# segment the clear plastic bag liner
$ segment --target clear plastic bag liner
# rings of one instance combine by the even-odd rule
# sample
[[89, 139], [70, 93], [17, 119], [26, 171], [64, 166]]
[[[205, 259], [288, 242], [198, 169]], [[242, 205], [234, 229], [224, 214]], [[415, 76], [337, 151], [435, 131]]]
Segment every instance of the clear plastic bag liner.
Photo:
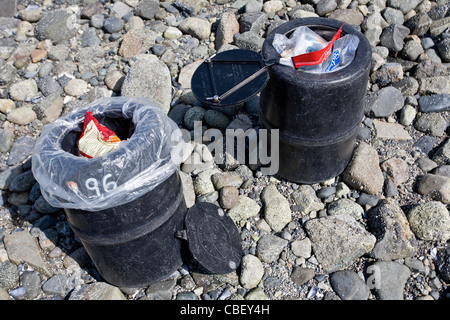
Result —
[[[184, 145], [181, 133], [174, 121], [170, 119], [161, 107], [144, 98], [113, 97], [99, 99], [86, 106], [58, 119], [43, 127], [41, 135], [36, 143], [32, 158], [32, 171], [40, 186], [42, 194], [49, 204], [55, 207], [95, 211], [103, 210], [131, 202], [155, 188], [175, 172], [181, 159]], [[115, 131], [122, 141], [117, 149], [103, 156], [90, 159], [78, 155], [76, 142], [81, 133], [86, 111], [91, 111], [100, 122]]]
[[[294, 68], [292, 57], [303, 54], [323, 49], [329, 43], [305, 25], [296, 29], [289, 38], [282, 34], [275, 34], [273, 42], [273, 46], [281, 56], [279, 64]], [[316, 65], [300, 67], [297, 69], [305, 72], [316, 73], [331, 72], [339, 70], [350, 64], [353, 61], [359, 42], [358, 36], [348, 34], [334, 41], [332, 52], [328, 58], [323, 63]]]
[[335, 41], [332, 51], [329, 57], [321, 64], [313, 66], [304, 66], [297, 69], [303, 71], [305, 72], [316, 73], [334, 72], [342, 69], [349, 65], [354, 59], [359, 42], [359, 38], [354, 35], [345, 35], [345, 36]]

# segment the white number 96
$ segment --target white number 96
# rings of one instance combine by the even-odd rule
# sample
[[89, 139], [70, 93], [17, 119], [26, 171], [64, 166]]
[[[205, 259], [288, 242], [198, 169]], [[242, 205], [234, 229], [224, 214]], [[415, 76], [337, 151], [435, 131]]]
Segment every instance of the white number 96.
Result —
[[[101, 192], [99, 186], [98, 180], [94, 178], [90, 178], [86, 180], [85, 184], [87, 189], [93, 191], [95, 191], [97, 196], [99, 197], [101, 196]], [[114, 181], [107, 182], [107, 179], [111, 177], [113, 175], [109, 174], [108, 174], [103, 177], [102, 182], [102, 187], [105, 192], [105, 193], [113, 191], [117, 186], [117, 183]]]

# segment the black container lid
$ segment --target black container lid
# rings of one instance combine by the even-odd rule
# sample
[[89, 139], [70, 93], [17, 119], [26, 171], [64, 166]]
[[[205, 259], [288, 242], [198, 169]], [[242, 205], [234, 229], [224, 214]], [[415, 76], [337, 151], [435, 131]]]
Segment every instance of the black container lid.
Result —
[[[269, 75], [266, 67], [266, 63], [260, 54], [252, 50], [236, 49], [222, 52], [212, 56], [204, 61], [196, 70], [193, 75], [191, 82], [191, 87], [194, 94], [200, 101], [207, 105], [222, 106], [236, 105], [245, 102], [262, 90], [269, 80]], [[234, 91], [231, 94], [230, 90]]]
[[240, 236], [237, 228], [233, 221], [221, 208], [214, 204], [205, 202], [201, 202], [190, 208], [186, 215], [185, 221], [186, 237], [191, 254], [205, 269], [214, 274], [224, 274], [232, 272], [240, 265], [242, 254], [242, 248]]

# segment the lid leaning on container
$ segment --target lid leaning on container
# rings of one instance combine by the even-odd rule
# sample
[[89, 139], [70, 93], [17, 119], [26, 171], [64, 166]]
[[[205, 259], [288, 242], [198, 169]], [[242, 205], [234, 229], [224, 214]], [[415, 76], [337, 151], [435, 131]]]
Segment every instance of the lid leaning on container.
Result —
[[[279, 63], [281, 56], [272, 45], [274, 34], [280, 31], [288, 37], [298, 26], [306, 26], [320, 30], [320, 34], [325, 40], [330, 41], [342, 31], [342, 36], [349, 34], [357, 35], [365, 48], [356, 51], [366, 52], [368, 43], [364, 36], [358, 32], [350, 25], [338, 20], [326, 18], [303, 18], [294, 20], [277, 27], [266, 39], [263, 46], [264, 56], [252, 50], [238, 49], [224, 51], [207, 58], [194, 72], [191, 82], [192, 93], [205, 105], [222, 107], [240, 104], [250, 99], [261, 91], [267, 84], [269, 80], [269, 68], [273, 66], [277, 69], [281, 68], [288, 73], [299, 77], [300, 82], [305, 77], [310, 81], [329, 81], [360, 72], [354, 69], [359, 67], [360, 62], [343, 67], [340, 71], [324, 73], [311, 73], [284, 66]], [[355, 59], [358, 60], [365, 59], [365, 54], [357, 53]], [[272, 47], [267, 51], [267, 46]], [[294, 29], [289, 27], [295, 25]], [[303, 54], [297, 57], [307, 55]]]

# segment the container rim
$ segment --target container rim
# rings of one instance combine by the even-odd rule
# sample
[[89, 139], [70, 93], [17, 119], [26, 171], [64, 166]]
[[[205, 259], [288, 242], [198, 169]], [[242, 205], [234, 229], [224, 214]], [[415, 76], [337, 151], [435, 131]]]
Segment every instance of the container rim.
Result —
[[[283, 34], [287, 36], [299, 27], [306, 26], [314, 31], [318, 29], [333, 31], [332, 36], [343, 26], [342, 31], [342, 35], [351, 34], [359, 37], [359, 43], [355, 57], [351, 63], [343, 69], [327, 73], [315, 73], [305, 72], [282, 65], [275, 65], [271, 67], [275, 70], [284, 72], [287, 76], [291, 76], [297, 78], [302, 78], [308, 81], [342, 81], [355, 74], [364, 72], [366, 68], [370, 66], [371, 56], [371, 47], [367, 39], [363, 34], [347, 23], [334, 19], [319, 17], [311, 17], [309, 18], [303, 18], [292, 20], [281, 25], [272, 31], [267, 37], [263, 45], [262, 53], [265, 60], [277, 60], [281, 57], [272, 44], [276, 34]], [[330, 41], [325, 35], [325, 40]]]

